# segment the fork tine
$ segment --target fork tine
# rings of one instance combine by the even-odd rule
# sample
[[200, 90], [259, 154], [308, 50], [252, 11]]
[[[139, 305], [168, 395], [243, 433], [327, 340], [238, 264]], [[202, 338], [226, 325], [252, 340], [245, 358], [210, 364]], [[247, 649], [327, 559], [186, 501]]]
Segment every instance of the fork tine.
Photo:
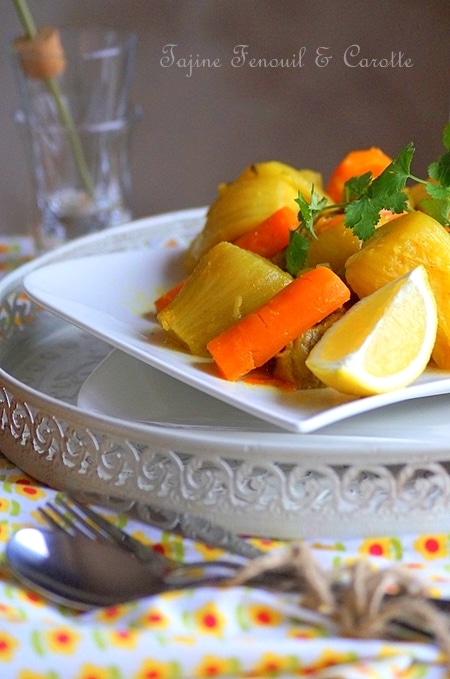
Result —
[[46, 508], [38, 508], [38, 512], [44, 519], [50, 527], [62, 530], [67, 533], [68, 524], [62, 524], [54, 518], [54, 516], [50, 513], [49, 509], [53, 510], [53, 506], [47, 504]]
[[89, 507], [81, 503], [70, 495], [65, 497], [57, 496], [57, 500], [70, 515], [74, 516], [77, 521], [83, 521], [91, 530], [95, 531], [96, 536], [107, 540], [117, 545], [132, 554], [141, 561], [148, 562], [158, 563], [166, 568], [172, 564], [171, 560], [155, 551], [151, 546], [148, 546], [126, 533]]
[[52, 503], [48, 502], [45, 508], [38, 508], [38, 511], [47, 523], [52, 527], [63, 531], [71, 535], [81, 534], [93, 537], [83, 530], [78, 526]]
[[100, 516], [95, 514], [92, 510], [89, 512], [88, 508], [82, 508], [77, 506], [72, 507], [67, 500], [60, 496], [56, 496], [56, 502], [65, 510], [63, 516], [65, 520], [82, 529], [83, 532], [87, 532], [90, 536], [101, 540], [115, 543], [111, 536], [110, 526], [112, 525]]

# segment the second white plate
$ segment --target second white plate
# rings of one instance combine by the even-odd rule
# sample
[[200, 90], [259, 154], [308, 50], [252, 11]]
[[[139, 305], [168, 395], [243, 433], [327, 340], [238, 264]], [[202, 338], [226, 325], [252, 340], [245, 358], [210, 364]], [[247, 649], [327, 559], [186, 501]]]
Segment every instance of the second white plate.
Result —
[[[293, 436], [283, 430], [189, 387], [119, 350], [113, 350], [99, 365], [86, 380], [79, 391], [78, 404], [83, 410], [129, 421], [136, 421], [168, 428], [186, 428], [199, 435], [210, 430], [232, 433], [239, 431], [243, 442], [250, 439], [251, 434], [262, 433], [282, 449], [285, 439]], [[361, 454], [375, 443], [379, 446], [401, 447], [411, 441], [448, 440], [450, 429], [448, 418], [450, 396], [434, 396], [420, 400], [400, 402], [333, 423], [315, 432], [299, 436], [298, 449], [308, 442], [315, 445], [317, 450], [328, 451], [331, 440], [343, 439], [349, 451]]]

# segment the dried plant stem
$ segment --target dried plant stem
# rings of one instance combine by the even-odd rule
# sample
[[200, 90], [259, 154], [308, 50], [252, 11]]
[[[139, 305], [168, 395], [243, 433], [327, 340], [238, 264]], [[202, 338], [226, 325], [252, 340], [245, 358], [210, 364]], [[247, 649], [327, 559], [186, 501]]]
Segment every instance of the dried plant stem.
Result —
[[[43, 78], [44, 81], [55, 102], [61, 122], [67, 132], [74, 159], [79, 175], [84, 187], [90, 198], [94, 198], [94, 187], [90, 173], [85, 159], [81, 142], [69, 108], [64, 100], [57, 81], [53, 78]], [[12, 0], [18, 16], [26, 35], [30, 39], [36, 38], [37, 30], [32, 15], [28, 7], [26, 0]]]
[[26, 0], [13, 0], [13, 3], [16, 9], [17, 14], [28, 37], [33, 38], [36, 34], [36, 27], [32, 16], [27, 4]]
[[60, 92], [57, 82], [52, 78], [46, 79], [46, 83], [49, 90], [54, 98], [61, 121], [67, 131], [75, 162], [84, 187], [90, 198], [94, 198], [94, 188], [91, 176], [85, 160], [82, 145], [69, 109], [65, 104]]

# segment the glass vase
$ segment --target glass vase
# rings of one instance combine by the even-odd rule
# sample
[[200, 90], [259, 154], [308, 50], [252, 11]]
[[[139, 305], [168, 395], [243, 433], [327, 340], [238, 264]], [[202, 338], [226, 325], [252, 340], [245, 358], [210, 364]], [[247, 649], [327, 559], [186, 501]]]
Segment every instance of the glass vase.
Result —
[[57, 58], [61, 61], [60, 51], [55, 58], [55, 67], [50, 69], [50, 74], [43, 77], [36, 63], [37, 57], [17, 49], [12, 49], [20, 96], [20, 106], [15, 117], [24, 132], [35, 196], [36, 215], [33, 220], [32, 231], [38, 251], [49, 250], [74, 238], [129, 221], [132, 217], [131, 200], [130, 140], [138, 111], [131, 105], [130, 96], [136, 46], [136, 35], [113, 30], [90, 28], [58, 30], [63, 57], [63, 63], [56, 63]]

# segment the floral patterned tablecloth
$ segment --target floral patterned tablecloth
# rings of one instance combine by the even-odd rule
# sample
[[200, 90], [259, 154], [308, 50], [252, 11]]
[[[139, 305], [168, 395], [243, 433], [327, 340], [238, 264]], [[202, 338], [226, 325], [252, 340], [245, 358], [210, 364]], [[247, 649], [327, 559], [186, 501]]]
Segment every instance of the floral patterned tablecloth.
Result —
[[[284, 677], [311, 676], [322, 679], [383, 677], [408, 678], [440, 678], [446, 676], [446, 660], [435, 644], [331, 637], [323, 628], [303, 621], [293, 596], [243, 587], [198, 589], [153, 596], [122, 605], [79, 613], [51, 604], [16, 582], [8, 572], [3, 556], [7, 538], [21, 526], [43, 524], [37, 508], [56, 495], [54, 491], [35, 482], [0, 455], [0, 552], [2, 560], [0, 574], [0, 679], [157, 679], [255, 677]], [[404, 563], [441, 596], [450, 596], [450, 535], [413, 535], [343, 541], [327, 540], [308, 542], [315, 559], [327, 569], [363, 555], [381, 566], [394, 563]], [[169, 556], [182, 560], [222, 557], [223, 552], [120, 516], [116, 517], [127, 530]], [[281, 542], [248, 538], [254, 544], [266, 551], [283, 548]]]
[[[293, 596], [243, 587], [187, 590], [154, 596], [117, 606], [80, 613], [50, 603], [17, 582], [8, 571], [4, 556], [6, 541], [19, 527], [40, 525], [44, 522], [37, 510], [57, 493], [31, 479], [0, 454], [0, 679], [159, 679], [280, 677], [287, 679], [308, 675], [317, 679], [355, 679], [384, 678], [407, 679], [441, 679], [450, 676], [448, 661], [436, 645], [427, 643], [356, 639], [330, 636], [323, 627], [306, 622]], [[308, 542], [314, 558], [323, 568], [330, 569], [364, 557], [380, 568], [400, 563], [417, 575], [435, 595], [450, 598], [450, 532], [448, 534], [396, 536], [358, 540]], [[137, 522], [122, 515], [115, 519], [129, 532], [168, 556], [180, 560], [212, 559], [223, 556], [223, 552]], [[0, 244], [0, 277], [33, 256], [31, 239], [2, 237]], [[266, 552], [284, 549], [284, 543], [250, 538], [252, 543]]]

